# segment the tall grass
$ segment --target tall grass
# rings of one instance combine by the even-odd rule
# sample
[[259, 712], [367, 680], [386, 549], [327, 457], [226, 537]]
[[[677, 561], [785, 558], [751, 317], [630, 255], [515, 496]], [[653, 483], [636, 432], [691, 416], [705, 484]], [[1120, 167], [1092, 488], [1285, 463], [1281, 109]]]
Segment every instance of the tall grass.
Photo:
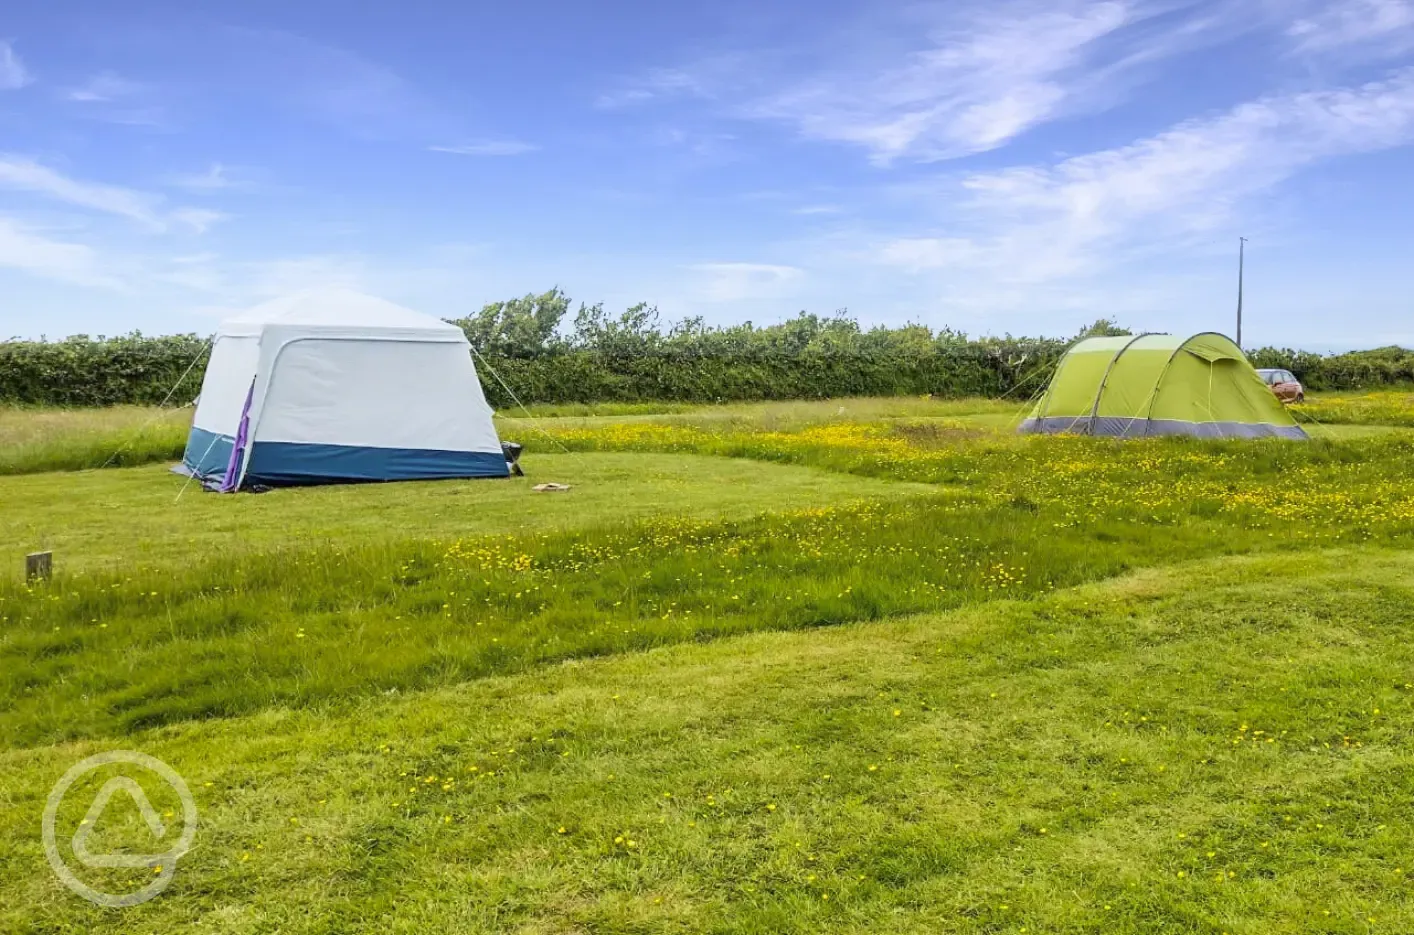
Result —
[[1406, 388], [1337, 394], [1324, 394], [1308, 397], [1305, 403], [1291, 406], [1291, 410], [1298, 420], [1307, 423], [1325, 424], [1325, 423], [1414, 427], [1414, 391]]
[[[601, 431], [601, 443], [733, 453], [938, 483], [939, 493], [909, 500], [810, 510], [741, 522], [661, 521], [638, 528], [288, 550], [66, 578], [35, 590], [0, 584], [0, 625], [11, 635], [0, 648], [1, 730], [29, 742], [119, 733], [141, 726], [453, 682], [568, 658], [603, 654], [753, 630], [802, 628], [947, 608], [1013, 594], [1031, 594], [1144, 566], [1206, 555], [1400, 539], [1414, 532], [1414, 446], [1401, 440], [1362, 443], [1198, 444], [1168, 439], [1122, 444], [1090, 439], [970, 440], [907, 435], [918, 427], [838, 425], [800, 432], [712, 437], [691, 429], [654, 427], [655, 437], [622, 433], [643, 428], [616, 424]], [[582, 446], [594, 441], [581, 434], [566, 439]]]
[[[534, 404], [526, 410], [514, 406], [499, 413], [497, 426], [505, 439], [520, 441], [533, 448], [545, 446], [544, 427], [557, 424], [594, 425], [601, 421], [653, 421], [671, 424], [734, 424], [748, 430], [799, 427], [834, 421], [947, 416], [1004, 422], [1016, 415], [1017, 403], [983, 399], [939, 400], [928, 397], [863, 398], [706, 406], [667, 402]], [[192, 415], [190, 407], [163, 410], [156, 407], [61, 408], [0, 405], [0, 476], [133, 465], [178, 459], [183, 452]]]
[[[1006, 431], [1018, 423], [1027, 406], [1022, 398], [991, 399], [976, 397], [945, 399], [924, 395], [910, 395], [703, 405], [665, 401], [532, 404], [525, 409], [511, 405], [498, 413], [497, 424], [502, 436], [533, 448], [546, 446], [545, 432], [563, 429], [592, 430], [612, 422], [637, 422], [697, 428], [717, 433], [733, 429], [745, 432], [795, 431], [828, 423], [955, 419], [957, 426]], [[0, 406], [0, 475], [133, 465], [181, 457], [192, 410], [133, 406], [88, 409]], [[1414, 396], [1403, 390], [1368, 393], [1323, 394], [1291, 409], [1298, 419], [1307, 423], [1383, 426], [1414, 426]]]
[[144, 406], [120, 406], [97, 409], [63, 409], [32, 407], [0, 406], [0, 475], [79, 470], [109, 466], [125, 466], [180, 458], [186, 442], [192, 414], [189, 408], [163, 410]]

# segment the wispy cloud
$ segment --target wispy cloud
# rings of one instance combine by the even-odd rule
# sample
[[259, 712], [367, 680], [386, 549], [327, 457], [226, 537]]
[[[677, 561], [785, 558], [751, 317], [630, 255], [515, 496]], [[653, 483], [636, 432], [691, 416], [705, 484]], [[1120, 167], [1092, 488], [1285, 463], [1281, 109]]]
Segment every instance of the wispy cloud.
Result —
[[32, 77], [19, 57], [15, 52], [10, 42], [0, 39], [0, 90], [11, 90], [23, 87], [33, 81]]
[[31, 160], [10, 156], [0, 156], [0, 186], [36, 193], [73, 205], [128, 218], [151, 228], [160, 229], [163, 225], [156, 207], [156, 199], [151, 195], [126, 188], [76, 180]]
[[85, 245], [54, 240], [9, 218], [0, 217], [0, 266], [59, 281], [91, 286], [118, 287], [120, 283], [110, 275], [100, 270], [93, 250]]
[[1015, 3], [933, 32], [926, 48], [908, 54], [901, 65], [875, 71], [872, 62], [865, 73], [825, 74], [747, 107], [751, 115], [793, 123], [807, 137], [862, 145], [879, 164], [905, 157], [921, 160], [946, 159], [994, 148], [1074, 104], [1075, 84], [1081, 81], [1082, 68], [1096, 56], [1098, 44], [1141, 16], [1134, 3], [1117, 2], [1037, 4], [1024, 11]]
[[225, 216], [218, 212], [182, 207], [171, 211], [164, 210], [161, 196], [128, 188], [74, 179], [30, 159], [0, 154], [0, 187], [29, 192], [74, 206], [129, 219], [155, 232], [166, 231], [173, 222], [200, 233]]
[[164, 127], [168, 124], [165, 110], [157, 100], [152, 86], [125, 78], [109, 70], [94, 75], [84, 83], [61, 91], [57, 97], [70, 106], [68, 113], [88, 119], [129, 126], [148, 127]]
[[995, 3], [909, 5], [907, 17], [875, 15], [867, 27], [814, 49], [713, 56], [690, 66], [654, 71], [598, 99], [599, 107], [618, 108], [689, 96], [705, 100], [722, 116], [786, 124], [806, 138], [862, 146], [880, 166], [903, 160], [926, 162], [955, 158], [996, 149], [1039, 125], [1119, 102], [1163, 60], [1233, 36], [1262, 19], [1247, 3], [1222, 5], [1211, 0], [1001, 0]]
[[218, 255], [210, 252], [175, 256], [169, 258], [150, 274], [163, 281], [199, 292], [216, 293], [226, 287], [227, 279]]
[[719, 57], [696, 65], [692, 70], [667, 68], [654, 69], [641, 76], [623, 83], [617, 89], [599, 94], [593, 103], [600, 109], [612, 110], [640, 105], [654, 101], [686, 95], [712, 97], [712, 87], [726, 70], [722, 67], [726, 60]]
[[194, 208], [180, 208], [171, 212], [168, 216], [171, 221], [186, 227], [194, 233], [199, 234], [205, 233], [210, 227], [219, 222], [229, 219], [229, 215], [223, 212], [208, 209]]
[[803, 270], [792, 266], [739, 262], [712, 262], [691, 265], [689, 269], [701, 276], [702, 280], [698, 294], [707, 301], [718, 302], [730, 302], [778, 294], [783, 286], [800, 279], [804, 274]]
[[512, 156], [534, 152], [540, 149], [538, 145], [516, 140], [493, 140], [457, 145], [435, 145], [427, 147], [430, 151], [470, 156]]
[[81, 103], [108, 103], [136, 94], [144, 89], [143, 85], [125, 79], [111, 72], [103, 72], [93, 77], [83, 85], [69, 89], [64, 95], [65, 100]]
[[1068, 159], [1051, 166], [1032, 166], [969, 175], [962, 180], [963, 196], [949, 203], [949, 209], [968, 221], [938, 236], [898, 238], [876, 245], [872, 254], [878, 262], [915, 271], [950, 268], [981, 268], [1012, 281], [1042, 281], [1094, 271], [1113, 250], [1179, 243], [1196, 235], [1205, 235], [1230, 220], [1234, 208], [1309, 166], [1331, 158], [1399, 146], [1414, 141], [1414, 68], [1405, 68], [1378, 81], [1351, 88], [1271, 96], [1245, 103], [1218, 117], [1186, 121], [1165, 132], [1127, 146]]
[[1351, 46], [1382, 46], [1390, 53], [1414, 48], [1414, 0], [1332, 0], [1312, 15], [1297, 20], [1288, 28], [1288, 34], [1296, 43], [1298, 50], [1310, 52], [1327, 52]]
[[165, 181], [172, 186], [200, 193], [210, 193], [220, 191], [239, 191], [251, 189], [256, 186], [253, 170], [234, 168], [215, 161], [205, 171], [172, 175]]
[[273, 95], [281, 104], [357, 139], [425, 139], [458, 135], [461, 123], [395, 70], [356, 51], [284, 31], [229, 28], [223, 34], [229, 43], [228, 56], [221, 64], [236, 92]]
[[253, 296], [265, 298], [287, 294], [305, 289], [329, 287], [345, 287], [363, 290], [368, 289], [369, 263], [366, 257], [335, 254], [323, 254], [288, 258], [248, 264], [249, 290]]

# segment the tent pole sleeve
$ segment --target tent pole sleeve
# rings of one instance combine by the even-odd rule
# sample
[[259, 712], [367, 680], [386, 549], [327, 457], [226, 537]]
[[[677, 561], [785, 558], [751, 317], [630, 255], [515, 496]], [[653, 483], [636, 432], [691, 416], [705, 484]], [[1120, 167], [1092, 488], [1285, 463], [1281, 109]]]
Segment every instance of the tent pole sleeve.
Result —
[[[1157, 401], [1157, 396], [1163, 380], [1173, 361], [1192, 338], [1192, 337], [1180, 343], [1165, 363], [1156, 380], [1153, 387], [1148, 408], [1145, 415], [1145, 435], [1149, 435], [1149, 426], [1152, 422], [1152, 411]], [[1206, 334], [1211, 332], [1199, 333]]]
[[1111, 372], [1121, 356], [1136, 342], [1144, 337], [1149, 336], [1150, 333], [1143, 333], [1132, 338], [1115, 353], [1108, 365], [1097, 388], [1090, 416], [1090, 434], [1093, 434], [1094, 421], [1097, 416], [1099, 406]]

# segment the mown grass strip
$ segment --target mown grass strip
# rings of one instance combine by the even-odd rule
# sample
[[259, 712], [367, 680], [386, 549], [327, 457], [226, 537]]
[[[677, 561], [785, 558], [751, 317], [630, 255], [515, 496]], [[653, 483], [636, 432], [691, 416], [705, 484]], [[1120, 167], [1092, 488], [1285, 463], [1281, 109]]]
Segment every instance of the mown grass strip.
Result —
[[[338, 546], [418, 539], [450, 539], [484, 534], [545, 531], [616, 525], [667, 514], [695, 520], [748, 517], [765, 511], [797, 509], [859, 499], [925, 493], [928, 487], [798, 467], [702, 456], [613, 453], [536, 453], [525, 456], [526, 478], [383, 484], [355, 484], [275, 490], [261, 495], [210, 496], [191, 484], [179, 499], [184, 482], [159, 465], [126, 470], [0, 478], [0, 542], [11, 543], [10, 561], [0, 568], [0, 579], [22, 575], [21, 553], [52, 548], [63, 573], [76, 573], [123, 567], [185, 564], [215, 555], [228, 559], [244, 553], [327, 543]], [[569, 493], [539, 494], [530, 489], [545, 480], [573, 485]]]
[[[1143, 573], [1057, 595], [802, 635], [777, 633], [575, 664], [425, 694], [374, 696], [352, 708], [279, 710], [227, 721], [142, 732], [124, 740], [171, 763], [196, 791], [202, 835], [166, 895], [131, 911], [98, 910], [62, 889], [44, 863], [37, 826], [47, 789], [68, 765], [107, 744], [79, 743], [0, 756], [0, 927], [22, 931], [185, 931], [219, 918], [224, 932], [537, 931], [1103, 933], [1212, 932], [1283, 935], [1414, 931], [1414, 901], [1408, 884], [1414, 825], [1414, 646], [1406, 631], [1414, 574], [1409, 554], [1364, 549], [1231, 559]], [[132, 815], [110, 832], [113, 843], [146, 844], [141, 820]], [[77, 794], [60, 815], [61, 838], [71, 835], [89, 800]]]

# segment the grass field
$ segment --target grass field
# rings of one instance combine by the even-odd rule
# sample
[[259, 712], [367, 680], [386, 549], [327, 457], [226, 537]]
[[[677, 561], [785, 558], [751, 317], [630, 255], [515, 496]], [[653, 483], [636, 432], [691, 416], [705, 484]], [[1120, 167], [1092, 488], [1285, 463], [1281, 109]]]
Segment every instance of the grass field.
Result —
[[[9, 565], [0, 581], [0, 931], [548, 932], [1391, 933], [1414, 931], [1413, 640], [1414, 437], [1387, 423], [1333, 424], [1308, 444], [1014, 437], [1012, 403], [903, 399], [595, 412], [544, 410], [500, 429], [527, 445], [527, 480], [334, 487], [221, 497], [187, 489], [161, 465], [0, 477], [0, 526]], [[65, 890], [43, 862], [38, 819], [53, 781], [82, 756], [117, 747], [158, 755], [189, 780], [201, 807], [201, 835], [164, 896], [133, 910], [99, 910]], [[75, 451], [114, 428], [95, 413], [63, 413], [52, 441], [11, 412], [6, 436]], [[141, 851], [148, 832], [131, 806], [96, 831], [100, 841]], [[19, 580], [20, 554], [52, 546], [60, 574], [33, 588]], [[102, 774], [64, 801], [60, 840], [72, 835]], [[146, 869], [88, 871], [116, 888]], [[530, 492], [542, 479], [574, 484], [568, 495]]]
[[[786, 429], [837, 422], [873, 422], [909, 419], [956, 419], [995, 430], [1016, 426], [1030, 405], [1017, 399], [935, 399], [928, 397], [872, 398], [725, 404], [709, 406], [660, 402], [580, 404], [538, 404], [497, 414], [503, 433], [535, 443], [544, 428], [558, 424], [578, 427], [637, 422], [698, 426], [728, 426], [759, 430]], [[142, 464], [181, 458], [192, 413], [190, 407], [166, 408], [127, 406], [101, 410], [48, 410], [0, 405], [0, 476]], [[1379, 427], [1414, 428], [1414, 395], [1405, 389], [1316, 394], [1292, 410], [1313, 434], [1346, 437], [1379, 434]]]
[[[555, 451], [526, 458], [534, 476], [494, 482], [474, 481], [388, 485], [342, 485], [307, 489], [294, 498], [280, 493], [226, 499], [209, 496], [158, 464], [133, 469], [28, 475], [0, 482], [0, 538], [29, 550], [56, 549], [62, 566], [77, 573], [120, 567], [126, 577], [139, 568], [165, 574], [168, 567], [216, 556], [219, 562], [297, 545], [306, 549], [426, 540], [451, 540], [479, 534], [518, 533], [592, 527], [669, 513], [690, 520], [736, 519], [771, 510], [790, 510], [831, 504], [853, 497], [889, 497], [928, 491], [925, 486], [881, 480], [867, 484], [819, 469], [753, 464], [721, 458], [567, 453]], [[574, 481], [568, 493], [534, 494], [532, 485], [558, 479]], [[13, 562], [4, 570], [12, 579], [23, 567]]]
[[1328, 423], [1414, 427], [1414, 391], [1406, 388], [1399, 390], [1322, 394], [1314, 394], [1304, 404], [1292, 407], [1299, 420], [1308, 423]]
[[190, 408], [160, 409], [153, 407], [127, 406], [96, 410], [35, 409], [0, 405], [0, 475], [8, 475], [130, 465], [181, 458], [192, 414]]

